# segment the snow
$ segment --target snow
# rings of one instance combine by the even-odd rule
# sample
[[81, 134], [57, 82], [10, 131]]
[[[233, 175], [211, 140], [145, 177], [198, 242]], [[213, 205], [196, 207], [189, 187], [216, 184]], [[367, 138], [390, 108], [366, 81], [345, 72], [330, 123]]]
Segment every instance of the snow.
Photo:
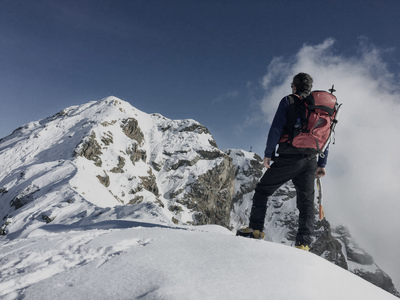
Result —
[[8, 240], [4, 237], [0, 238], [1, 261], [0, 298], [7, 300], [12, 299], [101, 299], [295, 299], [375, 299], [397, 299], [394, 296], [339, 267], [313, 254], [280, 244], [237, 237], [230, 231], [219, 226], [166, 226], [162, 224], [141, 222], [136, 220], [109, 220], [93, 225], [74, 226], [70, 225], [45, 225], [32, 231], [26, 238]]

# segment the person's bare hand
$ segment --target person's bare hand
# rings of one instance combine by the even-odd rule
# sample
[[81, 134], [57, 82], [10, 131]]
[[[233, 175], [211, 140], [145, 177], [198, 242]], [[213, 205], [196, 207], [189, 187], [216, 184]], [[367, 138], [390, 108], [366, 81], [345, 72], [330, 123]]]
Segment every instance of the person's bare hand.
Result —
[[264, 165], [268, 170], [270, 167], [271, 158], [267, 158], [265, 157], [263, 161], [264, 163]]
[[326, 171], [325, 168], [318, 167], [316, 171], [316, 178], [321, 178], [325, 176], [326, 175]]

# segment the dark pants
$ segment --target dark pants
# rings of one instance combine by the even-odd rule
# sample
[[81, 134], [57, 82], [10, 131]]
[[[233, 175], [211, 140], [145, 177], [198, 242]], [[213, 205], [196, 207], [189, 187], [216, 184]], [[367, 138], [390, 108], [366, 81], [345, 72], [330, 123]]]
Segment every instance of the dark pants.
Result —
[[299, 226], [296, 241], [304, 245], [310, 245], [314, 231], [314, 222], [315, 218], [314, 211], [314, 183], [317, 166], [317, 161], [315, 156], [311, 156], [305, 157], [301, 155], [288, 155], [284, 156], [279, 156], [271, 166], [265, 173], [256, 187], [250, 217], [250, 222], [249, 226], [253, 229], [263, 231], [268, 198], [283, 184], [291, 179], [296, 189], [297, 199], [297, 207], [299, 211]]

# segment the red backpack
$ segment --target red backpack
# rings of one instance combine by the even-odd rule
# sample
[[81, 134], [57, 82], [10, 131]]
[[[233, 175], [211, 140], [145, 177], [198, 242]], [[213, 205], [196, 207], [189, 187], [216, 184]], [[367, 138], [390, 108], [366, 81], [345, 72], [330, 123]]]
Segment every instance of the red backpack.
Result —
[[297, 95], [289, 95], [289, 102], [288, 121], [283, 134], [279, 142], [286, 142], [297, 148], [302, 153], [317, 153], [323, 158], [323, 153], [328, 145], [337, 122], [341, 105], [338, 105], [336, 96], [332, 94], [334, 90], [332, 86], [331, 93], [324, 91], [313, 91], [304, 99]]

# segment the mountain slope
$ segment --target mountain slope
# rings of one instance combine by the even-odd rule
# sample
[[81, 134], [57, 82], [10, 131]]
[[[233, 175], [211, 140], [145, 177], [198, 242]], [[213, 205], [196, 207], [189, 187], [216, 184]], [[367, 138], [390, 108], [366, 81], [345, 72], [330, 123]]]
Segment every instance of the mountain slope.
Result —
[[373, 300], [396, 299], [396, 297], [315, 255], [279, 244], [236, 237], [229, 231], [219, 226], [179, 227], [167, 227], [160, 224], [116, 220], [99, 223], [95, 226], [77, 226], [47, 225], [33, 231], [24, 239], [2, 242], [2, 278], [6, 278], [0, 284], [0, 296], [4, 299], [81, 299], [270, 299], [276, 300], [297, 299], [311, 300], [316, 299], [348, 299]]

